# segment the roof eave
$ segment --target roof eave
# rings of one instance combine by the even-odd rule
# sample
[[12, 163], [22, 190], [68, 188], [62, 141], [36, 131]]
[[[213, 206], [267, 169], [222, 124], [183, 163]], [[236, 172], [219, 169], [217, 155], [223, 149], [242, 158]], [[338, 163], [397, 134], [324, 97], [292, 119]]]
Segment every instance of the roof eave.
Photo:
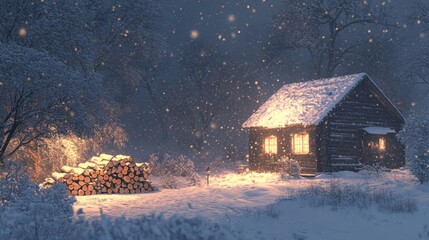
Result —
[[294, 123], [296, 124], [291, 124], [283, 126], [268, 127], [266, 126], [248, 126], [246, 127], [242, 126], [243, 129], [275, 129], [286, 128], [298, 126], [309, 127], [315, 126], [319, 125], [314, 123], [310, 124]]

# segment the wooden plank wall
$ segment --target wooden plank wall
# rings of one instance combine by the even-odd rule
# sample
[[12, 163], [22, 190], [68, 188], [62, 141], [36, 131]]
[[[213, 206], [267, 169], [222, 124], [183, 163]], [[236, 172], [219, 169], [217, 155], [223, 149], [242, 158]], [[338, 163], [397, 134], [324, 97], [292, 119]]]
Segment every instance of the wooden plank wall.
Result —
[[[249, 165], [252, 170], [265, 170], [270, 171], [275, 170], [277, 160], [283, 156], [289, 157], [300, 162], [303, 173], [310, 174], [315, 174], [317, 169], [316, 131], [314, 127], [292, 126], [285, 128], [268, 129], [258, 128], [254, 128], [250, 130], [249, 139]], [[300, 155], [296, 155], [292, 154], [292, 133], [308, 132], [310, 141], [310, 154]], [[273, 156], [264, 153], [263, 145], [265, 138], [272, 135], [278, 136], [278, 154]]]
[[[322, 123], [319, 127], [321, 135], [320, 140], [325, 133], [328, 140], [320, 142], [319, 148], [326, 149], [326, 154], [328, 161], [319, 168], [333, 171], [344, 170], [354, 170], [361, 166], [362, 158], [362, 128], [372, 126], [387, 127], [399, 131], [403, 122], [398, 116], [392, 113], [391, 109], [383, 105], [379, 95], [380, 93], [370, 81], [367, 79], [360, 83], [357, 87], [348, 94], [345, 98], [329, 115]], [[328, 168], [331, 164], [331, 169]]]

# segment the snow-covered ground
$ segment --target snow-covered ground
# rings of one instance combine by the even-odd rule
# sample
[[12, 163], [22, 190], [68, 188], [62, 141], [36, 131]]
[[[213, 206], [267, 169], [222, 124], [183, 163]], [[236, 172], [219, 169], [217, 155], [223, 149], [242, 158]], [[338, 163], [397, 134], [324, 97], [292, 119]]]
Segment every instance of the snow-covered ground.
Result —
[[[107, 216], [133, 218], [153, 213], [168, 216], [176, 215], [188, 217], [201, 217], [227, 225], [242, 233], [245, 239], [397, 239], [419, 239], [419, 234], [424, 234], [424, 226], [429, 224], [429, 186], [419, 184], [415, 178], [406, 170], [396, 170], [380, 176], [366, 173], [339, 172], [332, 175], [322, 174], [314, 178], [306, 178], [282, 180], [277, 174], [265, 173], [250, 173], [246, 174], [226, 173], [211, 177], [209, 187], [205, 186], [163, 190], [148, 194], [122, 195], [104, 195], [77, 197], [77, 201], [74, 206], [75, 210], [82, 208], [86, 218], [97, 218], [100, 213], [100, 207]], [[297, 200], [279, 200], [295, 190], [311, 186], [327, 185], [332, 183], [355, 184], [377, 188], [384, 188], [417, 200], [418, 211], [414, 213], [388, 213], [379, 211], [375, 208], [363, 209], [349, 207], [334, 210], [329, 207], [313, 207]], [[279, 215], [274, 217], [268, 215]]]

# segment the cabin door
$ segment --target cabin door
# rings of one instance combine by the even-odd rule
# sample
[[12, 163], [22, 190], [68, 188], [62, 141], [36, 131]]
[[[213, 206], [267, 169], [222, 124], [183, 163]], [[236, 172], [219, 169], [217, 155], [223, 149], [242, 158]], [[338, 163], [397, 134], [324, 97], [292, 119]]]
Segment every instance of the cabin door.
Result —
[[387, 149], [387, 142], [389, 138], [387, 135], [383, 135], [363, 134], [363, 143], [362, 154], [363, 152], [362, 163], [363, 165], [376, 166], [374, 165], [385, 166], [386, 164], [386, 160], [390, 161], [390, 155]]

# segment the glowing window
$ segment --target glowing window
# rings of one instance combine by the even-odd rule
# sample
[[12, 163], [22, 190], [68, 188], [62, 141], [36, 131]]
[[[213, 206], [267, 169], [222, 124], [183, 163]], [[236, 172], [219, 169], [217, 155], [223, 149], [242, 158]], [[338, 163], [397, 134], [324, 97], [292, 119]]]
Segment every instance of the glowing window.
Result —
[[264, 146], [265, 153], [270, 154], [277, 154], [277, 137], [275, 136], [270, 136], [266, 138], [265, 137]]
[[300, 134], [293, 134], [292, 143], [292, 152], [295, 154], [308, 154], [309, 152], [309, 134], [307, 133], [302, 133]]
[[379, 142], [378, 146], [380, 151], [382, 151], [386, 150], [386, 145], [385, 138], [381, 137], [383, 138], [379, 138]]

